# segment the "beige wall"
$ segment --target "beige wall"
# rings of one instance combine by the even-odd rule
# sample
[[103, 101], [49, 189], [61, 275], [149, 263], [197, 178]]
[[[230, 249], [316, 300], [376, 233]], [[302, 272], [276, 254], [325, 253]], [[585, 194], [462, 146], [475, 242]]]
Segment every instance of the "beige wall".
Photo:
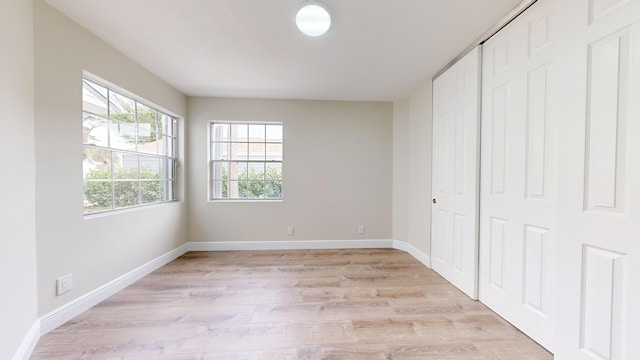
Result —
[[394, 161], [393, 206], [393, 235], [395, 239], [408, 242], [425, 254], [430, 255], [431, 187], [432, 87], [432, 80], [428, 79], [412, 92], [408, 98], [394, 102], [394, 143], [393, 147]]
[[409, 227], [408, 223], [409, 215], [409, 154], [409, 147], [410, 103], [410, 98], [394, 101], [393, 112], [393, 187], [392, 193], [393, 205], [392, 219], [393, 227], [393, 238], [397, 240], [408, 242], [409, 238]]
[[2, 231], [0, 238], [0, 284], [2, 284], [2, 296], [0, 296], [0, 359], [12, 359], [31, 326], [35, 324], [37, 317], [36, 288], [35, 183], [33, 92], [33, 36], [32, 5], [31, 1], [0, 0], [0, 21], [2, 29], [0, 33], [0, 93], [0, 108], [4, 109], [0, 120], [0, 167], [2, 171], [0, 178], [0, 223]]
[[[187, 170], [189, 174], [189, 237], [191, 241], [335, 240], [362, 239], [391, 239], [392, 135], [393, 108], [391, 103], [281, 100], [251, 100], [208, 98], [189, 98], [189, 149], [190, 159]], [[284, 125], [283, 202], [208, 202], [207, 197], [207, 125], [210, 120], [263, 121], [282, 121]], [[295, 226], [295, 236], [287, 236], [287, 225]], [[366, 233], [360, 236], [356, 230], [360, 224], [365, 225]]]
[[[175, 248], [186, 241], [186, 207], [183, 201], [88, 218], [83, 218], [82, 187], [81, 78], [85, 70], [152, 102], [179, 116], [186, 116], [186, 97], [40, 0], [35, 0], [35, 128], [37, 175], [36, 180], [39, 314], [43, 315]], [[55, 295], [55, 278], [69, 273], [73, 274], [73, 290], [61, 296]], [[184, 188], [179, 197], [184, 200]]]

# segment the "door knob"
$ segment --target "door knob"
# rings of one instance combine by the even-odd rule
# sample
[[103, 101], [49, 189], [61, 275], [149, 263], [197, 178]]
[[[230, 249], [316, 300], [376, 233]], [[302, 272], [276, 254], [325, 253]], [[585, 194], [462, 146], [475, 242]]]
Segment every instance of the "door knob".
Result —
[[437, 203], [437, 200], [434, 198], [433, 197], [432, 203], [435, 204]]

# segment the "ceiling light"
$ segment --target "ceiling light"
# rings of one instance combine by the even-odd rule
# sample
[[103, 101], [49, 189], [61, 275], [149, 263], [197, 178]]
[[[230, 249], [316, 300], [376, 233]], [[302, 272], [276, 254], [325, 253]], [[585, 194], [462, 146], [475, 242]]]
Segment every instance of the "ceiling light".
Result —
[[327, 9], [323, 5], [316, 1], [306, 1], [296, 14], [296, 24], [299, 30], [307, 36], [316, 37], [325, 34], [329, 29], [331, 25], [331, 17]]

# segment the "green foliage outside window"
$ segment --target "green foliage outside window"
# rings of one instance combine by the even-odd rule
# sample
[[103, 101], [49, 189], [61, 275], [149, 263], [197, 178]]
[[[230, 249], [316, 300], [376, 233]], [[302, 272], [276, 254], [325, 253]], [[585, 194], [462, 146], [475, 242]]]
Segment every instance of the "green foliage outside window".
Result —
[[150, 203], [160, 202], [163, 197], [163, 186], [161, 181], [157, 180], [146, 180], [149, 179], [160, 179], [160, 174], [146, 167], [143, 167], [140, 175], [141, 181], [136, 180], [139, 176], [137, 168], [126, 170], [122, 168], [116, 169], [113, 174], [114, 181], [109, 180], [111, 177], [111, 169], [91, 169], [85, 179], [98, 180], [104, 179], [104, 181], [86, 181], [84, 186], [85, 204], [85, 211], [93, 212], [115, 208], [118, 208]]
[[276, 199], [282, 198], [282, 178], [279, 169], [275, 168], [267, 168], [266, 177], [264, 172], [259, 172], [254, 169], [250, 170], [247, 177], [247, 171], [244, 171], [238, 175], [238, 181], [230, 182], [227, 172], [223, 168], [222, 197], [229, 198], [229, 186], [237, 186], [237, 192], [240, 198], [253, 199], [257, 198]]

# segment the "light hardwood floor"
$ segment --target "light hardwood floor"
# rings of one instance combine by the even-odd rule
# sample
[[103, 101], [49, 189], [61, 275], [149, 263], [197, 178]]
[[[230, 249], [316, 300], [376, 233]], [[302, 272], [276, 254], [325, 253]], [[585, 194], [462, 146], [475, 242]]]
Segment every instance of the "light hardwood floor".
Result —
[[340, 359], [367, 360], [389, 359], [490, 360], [551, 360], [552, 355], [481, 304], [468, 298], [438, 275], [425, 267], [405, 252], [388, 249], [356, 250], [256, 251], [230, 252], [190, 252], [158, 270], [41, 338], [31, 359], [185, 359], [250, 360], [265, 359], [336, 360]]

